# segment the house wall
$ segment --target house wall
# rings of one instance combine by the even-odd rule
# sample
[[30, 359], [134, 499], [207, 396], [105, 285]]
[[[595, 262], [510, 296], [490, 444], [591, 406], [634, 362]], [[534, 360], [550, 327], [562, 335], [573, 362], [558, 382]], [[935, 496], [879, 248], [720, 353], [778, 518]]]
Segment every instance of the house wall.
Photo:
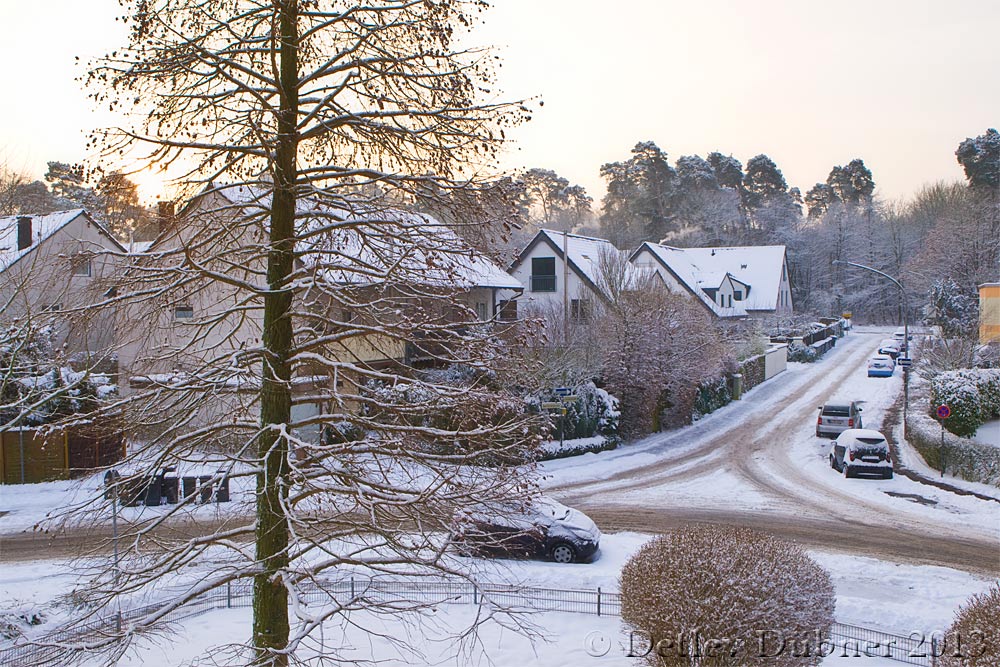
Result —
[[[84, 215], [80, 215], [55, 232], [36, 247], [0, 273], [0, 301], [3, 305], [0, 317], [5, 325], [29, 322], [34, 329], [43, 326], [52, 326], [56, 348], [69, 360], [79, 359], [83, 356], [106, 354], [112, 350], [115, 342], [115, 311], [110, 307], [98, 308], [94, 306], [106, 300], [105, 294], [115, 283], [117, 274], [124, 261], [120, 251], [106, 235]], [[73, 267], [82, 260], [89, 260], [90, 276], [73, 276]]]
[[980, 306], [980, 326], [979, 335], [981, 345], [1000, 341], [1000, 283], [987, 283], [979, 286]]
[[678, 281], [673, 276], [653, 255], [648, 249], [644, 248], [634, 257], [633, 263], [638, 269], [655, 270], [668, 290], [673, 293], [679, 293], [688, 294], [687, 289]]
[[793, 305], [787, 267], [787, 258], [782, 261], [782, 275], [780, 280], [775, 312], [777, 314], [789, 314], [793, 312]]
[[[566, 288], [565, 282], [568, 283], [568, 299], [590, 299], [595, 308], [599, 299], [588, 284], [571, 268], [566, 275], [562, 258], [547, 242], [539, 242], [511, 268], [509, 273], [524, 286], [524, 291], [519, 300], [520, 307], [526, 311], [536, 311], [562, 313]], [[542, 292], [532, 291], [531, 278], [532, 258], [551, 258], [555, 259], [556, 288], [554, 292]], [[499, 298], [511, 298], [514, 292], [504, 290]], [[564, 281], [564, 275], [569, 279]]]

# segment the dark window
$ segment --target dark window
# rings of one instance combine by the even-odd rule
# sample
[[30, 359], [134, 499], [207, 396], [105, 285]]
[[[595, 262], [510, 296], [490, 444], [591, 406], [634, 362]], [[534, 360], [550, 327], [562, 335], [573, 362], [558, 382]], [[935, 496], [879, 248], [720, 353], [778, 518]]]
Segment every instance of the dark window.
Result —
[[174, 315], [175, 319], [190, 319], [194, 317], [194, 311], [192, 306], [188, 305], [177, 305], [174, 310]]
[[583, 323], [590, 321], [592, 314], [591, 301], [588, 299], [573, 299], [571, 302], [571, 319], [576, 322]]
[[823, 412], [824, 416], [846, 417], [850, 416], [850, 410], [849, 406], [833, 406], [829, 405], [824, 407]]
[[742, 290], [734, 290], [733, 297], [736, 301], [741, 301], [743, 298], [743, 294]]
[[530, 287], [532, 292], [556, 292], [555, 257], [532, 258], [532, 270], [530, 278], [531, 283]]
[[515, 300], [501, 300], [499, 303], [499, 319], [505, 321], [513, 321], [517, 319], [517, 310], [518, 302]]
[[489, 319], [489, 316], [487, 310], [487, 303], [477, 302], [475, 305], [476, 316], [479, 321], [485, 321]]

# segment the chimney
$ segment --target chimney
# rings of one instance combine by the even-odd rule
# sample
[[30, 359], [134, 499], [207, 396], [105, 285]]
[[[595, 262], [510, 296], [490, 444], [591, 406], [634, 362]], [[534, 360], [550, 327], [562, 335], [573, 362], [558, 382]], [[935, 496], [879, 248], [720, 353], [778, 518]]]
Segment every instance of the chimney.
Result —
[[164, 234], [172, 225], [175, 212], [175, 206], [173, 201], [157, 201], [157, 215], [158, 231], [160, 235]]
[[29, 216], [21, 216], [17, 218], [17, 247], [18, 251], [28, 249], [32, 244], [32, 218]]

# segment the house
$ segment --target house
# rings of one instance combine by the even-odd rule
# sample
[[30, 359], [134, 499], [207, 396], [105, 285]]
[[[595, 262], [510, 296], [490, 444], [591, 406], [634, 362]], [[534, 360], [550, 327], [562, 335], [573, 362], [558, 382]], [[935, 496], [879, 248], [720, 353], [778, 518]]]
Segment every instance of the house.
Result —
[[[306, 197], [298, 201], [293, 297], [297, 353], [293, 383], [298, 394], [292, 418], [308, 418], [324, 409], [319, 398], [348, 383], [355, 394], [364, 374], [388, 367], [433, 365], [442, 344], [459, 339], [461, 328], [492, 320], [500, 312], [500, 292], [518, 292], [521, 285], [487, 257], [475, 251], [446, 226], [431, 217], [399, 210], [333, 204]], [[123, 345], [120, 359], [131, 388], [174, 386], [198, 377], [215, 394], [213, 407], [201, 416], [255, 419], [263, 336], [263, 293], [270, 196], [269, 191], [242, 186], [208, 186], [175, 215], [164, 209], [159, 237], [137, 258], [131, 272], [140, 282], [144, 275], [157, 276], [153, 297], [142, 300], [124, 316], [131, 322], [144, 322]]]
[[115, 343], [114, 314], [110, 308], [93, 308], [97, 304], [107, 301], [107, 294], [124, 260], [125, 248], [82, 208], [42, 215], [23, 215], [0, 218], [0, 316], [3, 326], [25, 326], [36, 332], [51, 326], [53, 344], [68, 361], [110, 353]]
[[980, 310], [980, 317], [979, 340], [982, 345], [1000, 343], [1000, 283], [985, 283], [979, 286]]
[[793, 308], [788, 276], [785, 246], [763, 246], [696, 248], [679, 248], [645, 241], [630, 257], [630, 261], [640, 269], [655, 270], [669, 290], [689, 293], [710, 312], [720, 318], [737, 318], [791, 313]]
[[542, 229], [518, 254], [507, 271], [526, 289], [519, 302], [536, 312], [560, 314], [564, 319], [577, 324], [589, 321], [596, 307], [607, 298], [602, 285], [601, 271], [602, 257], [620, 253], [611, 242], [604, 239]]

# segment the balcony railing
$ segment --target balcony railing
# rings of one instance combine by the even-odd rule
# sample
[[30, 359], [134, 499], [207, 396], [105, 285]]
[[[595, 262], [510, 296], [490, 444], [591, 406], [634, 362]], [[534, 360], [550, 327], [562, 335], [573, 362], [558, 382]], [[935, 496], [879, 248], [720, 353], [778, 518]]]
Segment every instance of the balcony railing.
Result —
[[556, 292], [556, 275], [532, 275], [530, 278], [530, 288], [532, 292]]

